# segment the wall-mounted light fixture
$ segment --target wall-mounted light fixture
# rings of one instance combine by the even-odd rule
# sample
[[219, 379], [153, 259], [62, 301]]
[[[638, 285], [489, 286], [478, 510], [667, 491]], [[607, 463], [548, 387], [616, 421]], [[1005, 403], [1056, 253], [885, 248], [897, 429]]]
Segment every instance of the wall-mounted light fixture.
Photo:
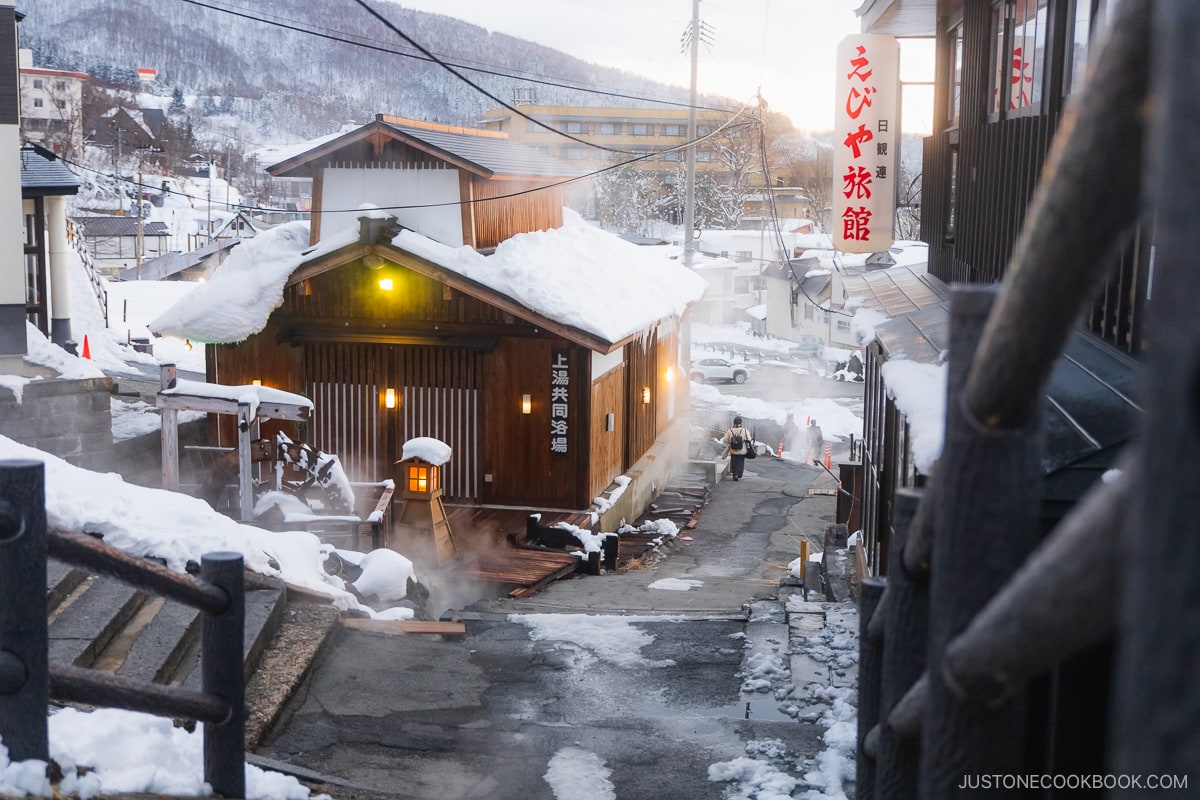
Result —
[[673, 382], [675, 371], [673, 366], [667, 366], [664, 374], [665, 380], [669, 383]]
[[605, 420], [605, 428], [606, 432], [611, 432], [615, 430], [615, 413], [607, 413]]
[[381, 278], [378, 282], [381, 290], [388, 291], [392, 291], [394, 288], [394, 282], [392, 278]]
[[531, 395], [527, 393], [523, 393], [521, 399], [521, 413], [525, 415], [531, 414], [532, 408], [532, 404]]
[[642, 400], [643, 404], [649, 404], [651, 400], [651, 391], [649, 386], [642, 388]]
[[393, 388], [386, 388], [384, 396], [384, 406], [389, 409], [394, 409], [397, 403], [396, 390]]
[[262, 384], [262, 380], [260, 379], [253, 379], [252, 381], [252, 385], [257, 386], [261, 386]]

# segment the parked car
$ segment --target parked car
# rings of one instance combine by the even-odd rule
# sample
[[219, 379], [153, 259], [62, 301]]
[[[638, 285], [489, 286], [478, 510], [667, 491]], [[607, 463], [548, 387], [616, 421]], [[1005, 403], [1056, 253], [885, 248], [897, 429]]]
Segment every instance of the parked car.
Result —
[[749, 373], [748, 369], [741, 365], [737, 365], [723, 358], [705, 358], [692, 364], [690, 374], [691, 380], [698, 382], [717, 381], [722, 381], [742, 384], [748, 379]]

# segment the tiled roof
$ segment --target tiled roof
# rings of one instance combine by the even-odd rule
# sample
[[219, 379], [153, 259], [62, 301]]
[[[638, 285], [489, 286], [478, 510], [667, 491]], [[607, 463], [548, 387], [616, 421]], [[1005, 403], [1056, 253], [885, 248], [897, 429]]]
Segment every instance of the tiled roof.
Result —
[[384, 123], [389, 127], [439, 150], [471, 163], [494, 175], [545, 177], [571, 177], [579, 174], [579, 170], [566, 163], [525, 145], [505, 138], [427, 129], [392, 123]]
[[60, 160], [43, 157], [32, 148], [23, 147], [20, 151], [22, 196], [26, 198], [77, 194], [81, 183]]
[[[138, 233], [137, 217], [128, 216], [100, 216], [98, 217], [80, 217], [74, 218], [74, 222], [82, 228], [82, 235], [89, 237], [135, 237]], [[169, 230], [163, 221], [142, 221], [142, 237], [164, 237], [169, 235]]]

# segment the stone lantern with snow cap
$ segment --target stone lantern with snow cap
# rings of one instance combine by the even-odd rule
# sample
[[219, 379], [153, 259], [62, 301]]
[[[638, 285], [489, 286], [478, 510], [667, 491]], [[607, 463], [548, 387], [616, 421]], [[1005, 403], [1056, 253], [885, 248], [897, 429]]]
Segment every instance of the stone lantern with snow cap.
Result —
[[441, 468], [451, 458], [451, 448], [440, 440], [429, 437], [418, 437], [405, 442], [402, 449], [402, 459], [396, 463], [397, 498], [394, 502], [393, 528], [387, 547], [403, 553], [431, 550], [438, 564], [442, 564], [454, 557], [456, 550], [442, 501]]

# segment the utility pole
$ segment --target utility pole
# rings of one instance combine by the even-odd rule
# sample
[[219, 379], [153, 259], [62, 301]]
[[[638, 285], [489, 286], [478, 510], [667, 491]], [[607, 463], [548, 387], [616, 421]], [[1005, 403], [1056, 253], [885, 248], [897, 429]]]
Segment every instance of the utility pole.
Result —
[[695, 245], [694, 233], [695, 225], [695, 141], [697, 134], [696, 114], [697, 94], [698, 51], [700, 38], [699, 5], [700, 0], [693, 0], [690, 51], [690, 93], [688, 127], [688, 139], [691, 144], [687, 151], [687, 180], [685, 193], [684, 232], [684, 262], [688, 269], [692, 267]]
[[143, 158], [144, 148], [139, 148], [138, 155], [137, 205], [137, 233], [136, 276], [137, 280], [141, 281], [141, 269], [144, 256], [143, 213], [142, 203], [143, 189]]
[[212, 187], [211, 183], [213, 175], [213, 157], [211, 153], [207, 165], [207, 224], [205, 242], [207, 244], [211, 243], [212, 239]]

